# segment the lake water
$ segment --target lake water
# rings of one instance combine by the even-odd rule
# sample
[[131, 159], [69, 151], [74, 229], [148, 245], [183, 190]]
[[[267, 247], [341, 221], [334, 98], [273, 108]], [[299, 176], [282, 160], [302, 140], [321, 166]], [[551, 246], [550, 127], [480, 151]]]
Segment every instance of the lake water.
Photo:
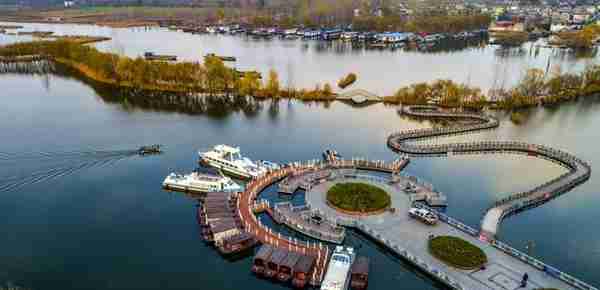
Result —
[[[429, 122], [418, 122], [401, 118], [393, 106], [376, 105], [355, 107], [340, 102], [314, 104], [282, 101], [276, 107], [267, 102], [259, 103], [257, 110], [188, 114], [167, 106], [142, 104], [137, 99], [118, 102], [119, 96], [108, 96], [75, 79], [58, 76], [0, 75], [0, 230], [5, 233], [0, 250], [0, 285], [8, 283], [33, 289], [284, 289], [284, 286], [257, 279], [250, 274], [251, 257], [235, 261], [225, 261], [201, 240], [196, 222], [196, 200], [183, 194], [163, 192], [159, 183], [172, 171], [186, 172], [194, 169], [197, 150], [223, 143], [238, 145], [252, 158], [281, 162], [319, 158], [323, 149], [333, 147], [346, 157], [359, 156], [390, 161], [397, 157], [385, 145], [385, 136], [397, 130], [430, 126]], [[260, 69], [281, 65], [276, 61], [270, 64], [268, 58], [284, 57], [293, 63], [293, 76], [299, 82], [312, 82], [326, 75], [335, 80], [343, 73], [346, 59], [365, 71], [377, 66], [366, 59], [381, 59], [381, 72], [398, 73], [396, 82], [380, 74], [371, 76], [371, 86], [389, 89], [406, 82], [408, 77], [432, 79], [444, 68], [453, 68], [459, 78], [468, 72], [468, 66], [491, 67], [496, 61], [546, 64], [533, 57], [498, 59], [491, 48], [432, 55], [400, 52], [393, 54], [399, 61], [414, 62], [418, 67], [392, 69], [384, 60], [391, 52], [361, 52], [360, 57], [328, 51], [318, 53], [310, 48], [302, 54], [302, 43], [248, 41], [245, 47], [228, 47], [244, 42], [233, 37], [189, 35], [159, 30], [106, 29], [89, 26], [40, 25], [38, 29], [95, 34], [105, 33], [116, 38], [113, 42], [97, 44], [105, 49], [120, 42], [128, 56], [138, 54], [151, 44], [157, 53], [177, 53], [189, 57], [209, 52], [208, 47], [221, 54], [244, 51], [255, 58], [237, 56]], [[594, 173], [588, 182], [545, 205], [505, 220], [500, 230], [500, 238], [523, 250], [528, 241], [535, 241], [533, 255], [594, 285], [600, 286], [600, 241], [599, 180]], [[511, 192], [529, 189], [562, 173], [562, 169], [551, 163], [524, 156], [469, 157], [414, 159], [405, 171], [429, 181], [449, 197], [449, 214], [475, 227], [489, 204]], [[503, 121], [499, 129], [471, 135], [441, 139], [440, 142], [466, 140], [517, 140], [544, 144], [566, 150], [595, 165], [600, 163], [597, 147], [600, 137], [596, 126], [600, 121], [600, 102], [590, 99], [555, 109], [532, 110], [525, 125], [515, 126], [499, 113]], [[372, 260], [369, 289], [443, 289], [442, 287], [358, 234], [352, 233], [346, 241]], [[124, 152], [153, 142], [164, 144], [167, 152], [158, 156], [139, 157]], [[264, 193], [264, 198], [277, 199], [272, 187]], [[14, 36], [0, 36], [0, 43], [16, 41]], [[589, 60], [561, 59], [576, 66]], [[470, 65], [454, 60], [454, 56], [468, 58]], [[273, 47], [273, 53], [263, 53], [268, 46]], [[220, 43], [222, 50], [215, 50], [216, 43]], [[474, 83], [479, 73], [472, 73]]]
[[[350, 44], [341, 42], [326, 42], [295, 40], [257, 40], [240, 36], [218, 35], [196, 35], [168, 30], [164, 28], [113, 28], [88, 25], [39, 24], [23, 24], [25, 31], [53, 31], [58, 35], [68, 35], [81, 34], [112, 37], [112, 40], [96, 44], [98, 48], [104, 51], [123, 54], [133, 57], [142, 56], [144, 52], [151, 51], [156, 53], [177, 55], [179, 59], [191, 61], [203, 61], [203, 56], [209, 53], [237, 57], [237, 62], [230, 64], [242, 70], [257, 70], [266, 75], [271, 68], [279, 73], [283, 85], [301, 88], [313, 88], [318, 83], [330, 83], [334, 88], [338, 80], [352, 71], [359, 76], [352, 88], [363, 88], [379, 94], [393, 94], [399, 87], [419, 82], [426, 82], [438, 79], [449, 79], [480, 87], [485, 91], [491, 88], [509, 87], [515, 84], [527, 69], [532, 68], [546, 69], [549, 62], [551, 70], [558, 67], [564, 72], [578, 72], [588, 63], [598, 63], [596, 58], [579, 58], [572, 54], [564, 53], [557, 49], [541, 48], [537, 53], [530, 42], [524, 46], [523, 51], [504, 51], [492, 46], [475, 46], [459, 50], [430, 53], [396, 50], [367, 50], [363, 48], [353, 49]], [[0, 35], [0, 43], [16, 40], [23, 37]]]

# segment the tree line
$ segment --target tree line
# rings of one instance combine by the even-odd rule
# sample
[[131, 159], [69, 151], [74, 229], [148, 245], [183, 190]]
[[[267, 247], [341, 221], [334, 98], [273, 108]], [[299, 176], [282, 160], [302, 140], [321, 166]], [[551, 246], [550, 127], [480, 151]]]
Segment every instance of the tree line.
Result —
[[74, 68], [93, 80], [116, 86], [182, 93], [203, 93], [210, 96], [229, 95], [249, 96], [269, 98], [290, 97], [309, 100], [326, 100], [332, 98], [332, 90], [330, 84], [318, 85], [312, 90], [288, 88], [281, 87], [277, 72], [271, 70], [263, 84], [260, 74], [253, 72], [240, 72], [228, 67], [218, 57], [210, 56], [204, 58], [204, 62], [178, 62], [174, 63], [146, 60], [140, 57], [132, 58], [111, 53], [100, 52], [96, 48], [65, 40], [55, 41], [37, 41], [16, 43], [0, 47], [0, 56], [44, 55], [52, 58], [57, 62]]
[[[96, 48], [66, 40], [48, 41], [47, 40], [16, 43], [0, 47], [0, 56], [7, 57], [34, 55], [41, 55], [53, 58], [57, 62], [77, 70], [90, 79], [117, 87], [139, 88], [146, 90], [181, 93], [201, 93], [207, 96], [251, 96], [259, 98], [294, 98], [302, 100], [332, 100], [336, 98], [329, 83], [318, 84], [312, 89], [298, 89], [281, 86], [277, 72], [271, 69], [264, 82], [258, 73], [237, 71], [224, 65], [223, 61], [217, 57], [205, 57], [204, 62], [180, 62], [174, 63], [150, 61], [140, 58], [132, 58], [111, 53], [100, 52]], [[580, 73], [564, 73], [559, 68], [548, 74], [540, 69], [529, 69], [515, 87], [491, 91], [494, 100], [487, 97], [480, 88], [454, 82], [450, 80], [439, 80], [429, 83], [418, 83], [400, 88], [395, 94], [384, 98], [387, 103], [420, 104], [434, 103], [450, 107], [464, 107], [481, 108], [488, 106], [503, 109], [512, 109], [540, 105], [552, 105], [600, 93], [600, 65], [589, 65]]]
[[393, 31], [436, 33], [456, 33], [464, 31], [469, 31], [487, 28], [492, 20], [491, 16], [486, 14], [462, 15], [437, 15], [431, 16], [419, 15], [408, 17], [397, 15], [380, 16], [364, 15], [349, 17], [346, 21], [342, 21], [333, 15], [338, 12], [333, 11], [333, 5], [322, 8], [326, 10], [309, 10], [300, 16], [286, 16], [276, 18], [265, 12], [259, 13], [250, 18], [250, 24], [257, 27], [272, 26], [277, 26], [285, 28], [298, 26], [313, 27], [320, 27], [324, 26], [333, 27], [342, 24], [351, 24], [353, 30], [362, 31]]

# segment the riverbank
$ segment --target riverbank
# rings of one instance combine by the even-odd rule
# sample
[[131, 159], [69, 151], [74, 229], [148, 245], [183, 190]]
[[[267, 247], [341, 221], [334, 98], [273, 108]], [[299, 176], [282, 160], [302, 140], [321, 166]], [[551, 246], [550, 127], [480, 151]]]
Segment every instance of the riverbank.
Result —
[[[329, 83], [318, 84], [312, 89], [302, 89], [281, 86], [277, 71], [271, 70], [264, 82], [255, 74], [244, 74], [226, 66], [218, 57], [207, 57], [202, 64], [198, 62], [177, 62], [173, 63], [149, 61], [139, 58], [134, 59], [116, 54], [100, 52], [96, 48], [80, 44], [87, 42], [86, 38], [75, 41], [67, 36], [54, 41], [35, 41], [11, 44], [0, 48], [0, 56], [6, 57], [39, 55], [49, 57], [54, 61], [77, 70], [85, 77], [104, 84], [112, 86], [116, 89], [124, 88], [180, 94], [192, 94], [204, 96], [252, 96], [258, 98], [289, 98], [314, 101], [331, 101], [337, 98]], [[466, 107], [476, 109], [490, 108], [494, 109], [513, 110], [542, 105], [555, 105], [582, 97], [600, 93], [600, 66], [588, 66], [584, 71], [578, 74], [555, 72], [548, 77], [543, 71], [535, 69], [529, 70], [516, 86], [508, 89], [491, 91], [486, 94], [482, 89], [448, 80], [439, 80], [428, 83], [418, 83], [400, 88], [394, 95], [381, 97], [384, 102], [392, 104], [435, 104], [447, 107]]]

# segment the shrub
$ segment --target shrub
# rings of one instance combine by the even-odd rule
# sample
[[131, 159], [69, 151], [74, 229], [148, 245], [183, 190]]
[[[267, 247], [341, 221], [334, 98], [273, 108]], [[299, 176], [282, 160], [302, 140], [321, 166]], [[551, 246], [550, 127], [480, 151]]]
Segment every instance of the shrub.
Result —
[[467, 270], [479, 268], [487, 263], [487, 257], [483, 251], [483, 250], [467, 241], [457, 237], [449, 236], [438, 236], [440, 237], [435, 237], [429, 240], [429, 251], [433, 256], [447, 264], [454, 267]]
[[371, 185], [363, 183], [337, 183], [327, 191], [327, 200], [331, 205], [344, 210], [360, 212], [371, 212], [387, 208], [391, 203], [390, 196], [381, 188]]

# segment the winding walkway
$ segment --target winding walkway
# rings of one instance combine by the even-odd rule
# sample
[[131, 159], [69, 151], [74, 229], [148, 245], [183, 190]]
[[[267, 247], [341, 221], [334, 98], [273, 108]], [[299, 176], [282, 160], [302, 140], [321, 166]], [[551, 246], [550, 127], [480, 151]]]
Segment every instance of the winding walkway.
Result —
[[475, 121], [463, 126], [409, 130], [389, 135], [387, 142], [388, 146], [395, 151], [414, 156], [430, 155], [435, 156], [445, 156], [449, 154], [471, 154], [494, 153], [525, 154], [545, 159], [558, 164], [568, 170], [568, 172], [528, 191], [517, 193], [496, 202], [487, 209], [481, 224], [481, 232], [482, 238], [493, 239], [503, 218], [516, 213], [522, 210], [540, 205], [566, 192], [587, 180], [591, 173], [591, 166], [584, 161], [566, 152], [546, 146], [521, 142], [507, 141], [490, 141], [463, 143], [455, 143], [436, 145], [415, 144], [411, 141], [433, 137], [453, 135], [488, 129], [493, 129], [499, 126], [499, 121], [491, 116], [472, 113], [458, 112], [445, 112], [437, 107], [429, 106], [408, 106], [401, 109], [401, 113], [409, 116], [427, 118], [442, 118], [465, 119]]

